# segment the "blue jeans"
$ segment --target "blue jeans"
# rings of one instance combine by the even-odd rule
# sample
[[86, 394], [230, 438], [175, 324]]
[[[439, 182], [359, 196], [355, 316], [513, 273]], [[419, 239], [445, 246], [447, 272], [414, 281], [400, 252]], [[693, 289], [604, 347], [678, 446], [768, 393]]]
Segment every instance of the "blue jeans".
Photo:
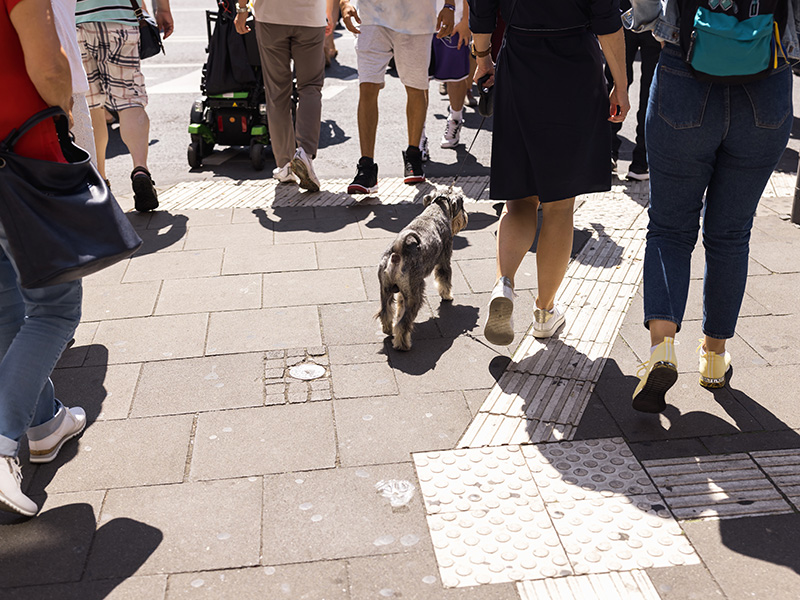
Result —
[[81, 316], [82, 287], [80, 281], [27, 290], [21, 288], [12, 262], [4, 229], [0, 226], [0, 456], [17, 456], [20, 438], [31, 428], [45, 426], [40, 432], [49, 427], [61, 405], [55, 398], [53, 385], [49, 377], [68, 341], [72, 338]]
[[702, 238], [706, 253], [703, 293], [703, 333], [711, 338], [726, 339], [733, 337], [747, 279], [750, 234], [756, 209], [762, 193], [787, 144], [792, 124], [792, 71], [785, 62], [766, 79], [742, 85], [724, 85], [699, 82], [688, 70], [679, 52], [668, 43], [661, 55], [650, 93], [645, 131], [650, 170], [650, 209], [644, 268], [644, 299], [645, 327], [650, 320], [667, 320], [681, 326], [689, 287], [691, 254], [696, 244], [702, 216]]

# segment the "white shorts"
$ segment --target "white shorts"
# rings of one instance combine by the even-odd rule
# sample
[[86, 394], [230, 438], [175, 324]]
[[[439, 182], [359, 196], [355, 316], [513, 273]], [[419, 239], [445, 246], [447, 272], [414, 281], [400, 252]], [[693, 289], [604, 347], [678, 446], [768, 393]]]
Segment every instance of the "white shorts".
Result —
[[360, 83], [373, 83], [383, 86], [387, 67], [393, 55], [401, 83], [410, 88], [428, 90], [428, 74], [431, 52], [431, 34], [403, 34], [379, 25], [361, 25], [361, 32], [356, 38], [357, 65]]

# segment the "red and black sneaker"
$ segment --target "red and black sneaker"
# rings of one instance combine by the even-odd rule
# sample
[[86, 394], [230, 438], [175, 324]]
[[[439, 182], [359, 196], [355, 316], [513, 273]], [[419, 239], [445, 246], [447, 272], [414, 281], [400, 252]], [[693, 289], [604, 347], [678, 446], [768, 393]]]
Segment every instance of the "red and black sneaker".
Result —
[[404, 163], [404, 183], [411, 184], [421, 183], [426, 181], [423, 169], [422, 153], [419, 147], [409, 146], [406, 151], [402, 152]]
[[362, 157], [357, 164], [357, 173], [352, 183], [347, 187], [347, 194], [369, 194], [377, 191], [377, 185], [378, 165], [370, 158], [366, 157]]

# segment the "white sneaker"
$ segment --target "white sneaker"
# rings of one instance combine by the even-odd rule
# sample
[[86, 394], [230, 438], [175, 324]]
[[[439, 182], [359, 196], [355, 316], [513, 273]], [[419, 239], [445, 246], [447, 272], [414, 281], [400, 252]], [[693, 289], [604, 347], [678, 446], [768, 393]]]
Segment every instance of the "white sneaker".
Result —
[[86, 423], [86, 413], [81, 407], [63, 408], [59, 409], [65, 411], [63, 419], [56, 431], [39, 440], [31, 439], [32, 432], [28, 431], [28, 440], [30, 455], [29, 462], [34, 463], [48, 463], [55, 459], [58, 453], [65, 442], [80, 434], [84, 430]]
[[515, 295], [509, 279], [501, 276], [493, 289], [489, 305], [489, 312], [484, 331], [484, 335], [490, 343], [498, 345], [510, 345], [514, 338], [514, 332], [512, 315], [513, 311], [513, 299]]
[[273, 178], [277, 180], [281, 183], [296, 183], [296, 180], [293, 173], [292, 174], [291, 162], [282, 167], [274, 169], [273, 172]]
[[455, 120], [449, 115], [446, 124], [446, 128], [440, 144], [441, 148], [453, 148], [458, 145], [460, 138], [460, 132], [463, 124], [463, 120]]
[[537, 338], [547, 338], [552, 336], [555, 332], [565, 321], [565, 314], [558, 306], [554, 306], [552, 310], [535, 308], [534, 312], [533, 335]]
[[312, 192], [318, 192], [320, 189], [320, 182], [314, 171], [311, 158], [306, 153], [302, 147], [298, 147], [294, 157], [291, 162], [291, 171], [299, 178], [299, 186]]
[[10, 512], [15, 512], [30, 517], [34, 516], [38, 511], [38, 506], [22, 492], [21, 487], [22, 477], [18, 460], [16, 457], [4, 456], [0, 456], [0, 509]]

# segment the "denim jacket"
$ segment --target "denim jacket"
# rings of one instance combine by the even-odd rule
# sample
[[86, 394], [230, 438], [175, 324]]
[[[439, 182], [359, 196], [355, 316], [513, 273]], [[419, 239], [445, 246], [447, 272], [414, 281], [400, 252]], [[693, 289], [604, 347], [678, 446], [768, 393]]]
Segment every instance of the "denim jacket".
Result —
[[[625, 27], [637, 33], [650, 30], [656, 39], [679, 46], [679, 9], [677, 0], [632, 0], [632, 9], [623, 15], [623, 22]], [[800, 0], [788, 0], [788, 8], [786, 28], [781, 38], [781, 42], [788, 58], [792, 60], [800, 60], [800, 45], [798, 41], [798, 30], [800, 30]]]

